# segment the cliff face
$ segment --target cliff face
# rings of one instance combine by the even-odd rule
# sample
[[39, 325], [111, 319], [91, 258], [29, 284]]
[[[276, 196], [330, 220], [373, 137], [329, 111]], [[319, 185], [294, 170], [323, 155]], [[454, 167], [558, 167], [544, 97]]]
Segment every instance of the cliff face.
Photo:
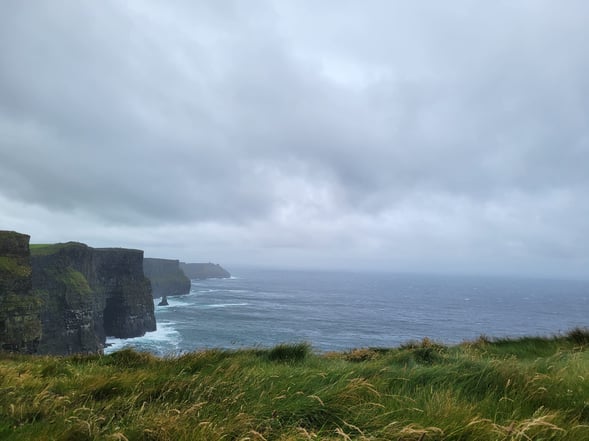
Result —
[[143, 269], [145, 276], [149, 278], [152, 287], [153, 297], [169, 296], [186, 294], [190, 292], [190, 280], [180, 268], [180, 264], [178, 260], [147, 258], [143, 258]]
[[35, 294], [41, 299], [43, 305], [41, 313], [42, 336], [38, 350], [40, 354], [67, 354], [77, 352], [98, 352], [103, 346], [104, 340], [95, 334], [95, 293], [90, 286], [88, 280], [93, 271], [93, 253], [91, 248], [83, 244], [71, 242], [69, 243], [49, 246], [33, 249], [33, 254], [31, 259], [33, 271], [33, 286]]
[[146, 332], [156, 330], [153, 301], [150, 283], [143, 273], [143, 251], [139, 250], [119, 249], [110, 248], [108, 249], [95, 249], [95, 258], [96, 278], [93, 282], [98, 292], [104, 294], [97, 297], [100, 301], [104, 300], [103, 319], [105, 335], [126, 338], [141, 336]]
[[13, 232], [0, 231], [0, 350], [24, 353], [52, 354], [91, 353], [102, 351], [107, 335], [122, 338], [136, 337], [156, 329], [153, 300], [150, 283], [143, 273], [143, 251], [124, 249], [94, 249], [84, 244], [74, 242], [50, 245], [29, 245], [29, 236]]
[[71, 242], [64, 244], [33, 246], [32, 254], [33, 286], [35, 295], [42, 301], [41, 320], [43, 330], [38, 352], [42, 354], [67, 354], [79, 352], [97, 352], [102, 350], [107, 335], [122, 338], [135, 337], [156, 329], [153, 303], [149, 281], [144, 277], [142, 268], [143, 252], [139, 250], [117, 249], [94, 249], [79, 243]]
[[26, 353], [36, 353], [41, 335], [41, 327], [40, 312], [41, 302], [32, 292], [32, 275], [30, 263], [29, 242], [29, 236], [10, 231], [0, 231], [0, 349], [13, 352]]
[[185, 263], [181, 262], [180, 266], [183, 272], [191, 279], [223, 278], [229, 278], [231, 277], [230, 273], [223, 268], [219, 264], [207, 263]]

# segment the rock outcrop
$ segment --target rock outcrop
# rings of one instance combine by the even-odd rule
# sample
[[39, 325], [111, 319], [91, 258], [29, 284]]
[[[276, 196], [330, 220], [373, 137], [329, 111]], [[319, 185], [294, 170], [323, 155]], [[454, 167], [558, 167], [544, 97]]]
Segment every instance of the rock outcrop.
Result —
[[74, 242], [50, 245], [31, 245], [32, 255], [29, 250], [29, 236], [11, 232], [0, 231], [0, 349], [16, 352], [50, 354], [93, 353], [102, 351], [107, 335], [122, 338], [135, 337], [156, 329], [153, 300], [149, 281], [143, 274], [143, 251], [118, 248], [108, 249], [95, 249], [83, 244]]
[[29, 236], [11, 231], [0, 231], [0, 350], [22, 353], [36, 353], [41, 336], [41, 303], [39, 298], [34, 295], [32, 288], [32, 276], [29, 251]]
[[178, 260], [147, 258], [143, 258], [143, 269], [145, 276], [149, 278], [151, 284], [153, 296], [155, 298], [166, 296], [180, 295], [189, 293], [191, 284], [189, 279], [180, 268], [180, 264]]
[[41, 316], [43, 333], [38, 352], [45, 354], [66, 354], [80, 352], [97, 352], [103, 348], [107, 336], [122, 338], [138, 337], [156, 329], [153, 303], [149, 280], [143, 275], [143, 251], [118, 248], [95, 249], [80, 243], [70, 242], [65, 244], [34, 246], [32, 251], [33, 289], [44, 303]]
[[231, 276], [229, 272], [223, 268], [219, 264], [209, 263], [187, 263], [181, 262], [180, 267], [187, 277], [191, 279], [225, 278], [230, 278]]

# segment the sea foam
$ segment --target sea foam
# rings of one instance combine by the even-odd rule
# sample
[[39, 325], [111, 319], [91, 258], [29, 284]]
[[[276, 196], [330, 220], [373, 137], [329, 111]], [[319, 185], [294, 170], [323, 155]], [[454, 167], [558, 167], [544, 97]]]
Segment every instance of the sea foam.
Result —
[[152, 332], [147, 332], [144, 336], [127, 339], [108, 337], [106, 341], [107, 346], [103, 353], [108, 354], [129, 347], [133, 348], [140, 351], [146, 351], [163, 355], [177, 352], [181, 341], [180, 333], [175, 328], [176, 323], [171, 321], [158, 321], [157, 326], [157, 330]]

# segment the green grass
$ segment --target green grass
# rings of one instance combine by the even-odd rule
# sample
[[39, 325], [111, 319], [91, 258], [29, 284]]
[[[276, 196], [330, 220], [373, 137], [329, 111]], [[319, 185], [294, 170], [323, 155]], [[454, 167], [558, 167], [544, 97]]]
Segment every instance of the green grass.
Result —
[[66, 242], [68, 243], [45, 244], [30, 244], [29, 247], [32, 256], [41, 256], [54, 254], [63, 249], [68, 247], [77, 246], [84, 246], [86, 245], [76, 242]]
[[589, 441], [589, 330], [577, 329], [559, 337], [491, 340], [483, 338], [476, 341], [448, 347], [426, 339], [396, 348], [369, 348], [340, 353], [317, 354], [306, 344], [283, 344], [269, 350], [257, 349], [235, 351], [211, 350], [166, 358], [125, 350], [106, 356], [39, 357], [4, 355], [0, 357], [0, 439], [9, 440], [409, 440], [562, 440]]

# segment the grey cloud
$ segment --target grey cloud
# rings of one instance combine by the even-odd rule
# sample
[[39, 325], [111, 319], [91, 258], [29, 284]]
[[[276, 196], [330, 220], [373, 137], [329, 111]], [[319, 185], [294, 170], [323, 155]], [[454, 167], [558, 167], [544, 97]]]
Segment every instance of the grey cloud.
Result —
[[477, 254], [483, 262], [484, 247], [515, 256], [558, 256], [580, 260], [587, 235], [586, 219], [589, 152], [589, 60], [583, 47], [589, 33], [582, 19], [589, 11], [585, 2], [516, 1], [481, 5], [466, 1], [409, 3], [378, 1], [356, 2], [121, 2], [5, 2], [0, 19], [0, 196], [48, 211], [95, 220], [98, 231], [104, 224], [139, 238], [145, 228], [170, 228], [169, 242], [177, 242], [172, 231], [201, 231], [222, 243], [226, 253], [237, 255], [228, 238], [243, 244], [247, 235], [257, 238], [261, 255], [275, 248], [280, 256], [324, 253], [324, 260], [347, 239], [350, 251], [374, 260], [399, 260], [402, 254], [441, 260], [435, 251], [454, 241], [464, 243], [462, 258]]

